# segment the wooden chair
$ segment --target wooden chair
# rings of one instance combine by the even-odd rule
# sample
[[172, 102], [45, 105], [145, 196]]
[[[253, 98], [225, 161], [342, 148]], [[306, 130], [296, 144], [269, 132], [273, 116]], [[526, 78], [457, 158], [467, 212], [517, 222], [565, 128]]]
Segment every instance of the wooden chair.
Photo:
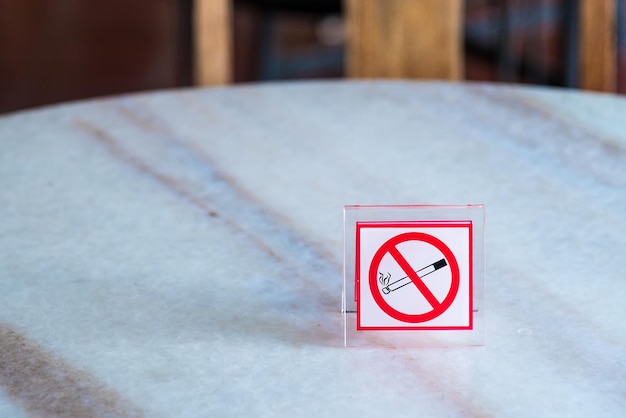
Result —
[[348, 37], [346, 56], [347, 72], [348, 77], [382, 78], [422, 78], [456, 80], [463, 77], [462, 27], [463, 5], [461, 0], [345, 0]]
[[232, 15], [232, 0], [193, 0], [194, 58], [193, 72], [195, 84], [201, 86], [220, 85], [229, 84], [232, 79]]
[[[348, 77], [387, 78], [430, 78], [456, 80], [463, 78], [462, 28], [463, 0], [344, 0], [348, 35], [346, 49], [346, 64]], [[616, 13], [615, 0], [578, 0], [578, 28], [579, 86], [587, 90], [616, 91]], [[231, 80], [232, 69], [231, 16], [231, 0], [194, 0], [195, 54], [195, 80], [197, 85], [213, 85], [228, 84]]]
[[608, 92], [615, 92], [617, 87], [617, 25], [616, 0], [579, 0], [578, 20], [579, 26], [579, 37], [578, 41], [579, 47], [579, 87], [583, 89]]

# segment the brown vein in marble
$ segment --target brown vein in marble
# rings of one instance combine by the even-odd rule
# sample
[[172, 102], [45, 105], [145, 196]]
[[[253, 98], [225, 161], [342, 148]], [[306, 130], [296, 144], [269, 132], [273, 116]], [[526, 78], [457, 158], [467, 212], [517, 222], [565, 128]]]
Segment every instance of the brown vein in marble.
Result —
[[[132, 123], [144, 130], [156, 134], [167, 134], [170, 141], [182, 144], [189, 149], [203, 161], [212, 167], [216, 167], [215, 161], [202, 149], [180, 138], [172, 132], [171, 126], [167, 123], [163, 123], [163, 119], [155, 118], [148, 120], [141, 116], [131, 109], [121, 106], [114, 107], [121, 115]], [[265, 205], [252, 194], [239, 185], [236, 181], [220, 170], [219, 175], [234, 190], [240, 195], [258, 207], [262, 207], [275, 218], [295, 232], [296, 228], [289, 218], [280, 213], [266, 209]], [[342, 265], [337, 263], [333, 256], [328, 250], [313, 242], [301, 233], [297, 233], [297, 239], [323, 257], [326, 262], [333, 266], [337, 271], [341, 271]], [[223, 125], [228, 126], [229, 131], [236, 132], [238, 125], [223, 117], [220, 117], [214, 112], [204, 110], [203, 115], [217, 121]], [[187, 105], [193, 105], [194, 101], [190, 101]], [[188, 95], [184, 95], [183, 98], [188, 98]]]
[[17, 332], [8, 325], [0, 323], [0, 383], [7, 394], [33, 416], [40, 417], [139, 417], [143, 415], [140, 410], [121, 398], [115, 391], [106, 387], [87, 372], [71, 367], [60, 358], [45, 351], [36, 343]]
[[[141, 172], [148, 175], [165, 187], [204, 211], [208, 216], [221, 218], [233, 228], [249, 236], [251, 235], [242, 229], [235, 223], [224, 217], [213, 208], [206, 204], [203, 200], [192, 193], [188, 192], [175, 178], [165, 175], [153, 169], [139, 158], [125, 151], [112, 136], [108, 135], [105, 131], [91, 124], [84, 121], [78, 121], [77, 126], [89, 132], [113, 154], [118, 158], [128, 163], [136, 169]], [[255, 243], [261, 247], [269, 256], [277, 261], [283, 261], [268, 245], [252, 236], [251, 237]]]
[[[578, 120], [564, 119], [563, 115], [554, 112], [541, 101], [541, 96], [539, 99], [531, 97], [524, 91], [517, 89], [512, 89], [506, 93], [517, 100], [513, 102], [524, 106], [536, 112], [555, 124], [562, 132], [566, 133], [569, 139], [576, 138], [578, 134], [591, 143], [596, 144], [600, 147], [606, 156], [613, 156], [617, 154], [621, 156], [626, 156], [626, 150], [617, 137], [613, 136], [600, 137], [591, 129], [587, 125], [578, 123], [574, 124]], [[584, 93], [589, 95], [594, 93]], [[510, 102], [512, 100], [504, 99]], [[492, 93], [489, 97], [493, 97]]]
[[[129, 163], [141, 172], [152, 177], [179, 196], [186, 199], [212, 217], [219, 217], [234, 229], [248, 236], [268, 254], [277, 261], [284, 262], [288, 261], [279, 255], [266, 243], [255, 236], [232, 220], [220, 213], [216, 208], [209, 205], [202, 199], [186, 188], [174, 177], [162, 174], [144, 162], [139, 158], [123, 149], [116, 139], [101, 129], [83, 120], [77, 120], [77, 126], [89, 132], [108, 148], [113, 155]], [[124, 117], [145, 131], [155, 134], [167, 134], [164, 127], [153, 126], [150, 122], [145, 121], [136, 115], [123, 109], [119, 108]], [[257, 207], [263, 206], [255, 198], [240, 188], [232, 178], [219, 173], [219, 180], [224, 182], [239, 195]], [[315, 252], [320, 254], [324, 259], [339, 271], [341, 267], [335, 263], [330, 254], [326, 251], [316, 248]], [[214, 167], [213, 163], [201, 150], [191, 147], [191, 151], [209, 166]], [[170, 134], [167, 139], [172, 142], [189, 147], [189, 144], [182, 142]], [[276, 213], [272, 213], [273, 217], [279, 218], [282, 223], [287, 224], [290, 222], [286, 218]], [[302, 237], [297, 235], [298, 240], [312, 247], [313, 245]]]
[[[115, 106], [114, 109], [123, 117], [136, 126], [149, 133], [162, 135], [167, 134], [170, 141], [182, 144], [192, 150], [194, 154], [200, 158], [211, 167], [215, 167], [214, 161], [201, 149], [179, 139], [172, 133], [167, 124], [162, 123], [162, 120], [147, 120], [138, 115], [133, 111], [123, 106]], [[230, 187], [247, 200], [253, 203], [258, 207], [263, 206], [261, 202], [237, 184], [235, 180], [220, 172], [220, 178], [226, 182]], [[331, 254], [326, 250], [312, 243], [300, 234], [297, 239], [311, 247], [315, 247], [315, 251], [323, 255], [324, 259], [338, 270], [342, 267], [336, 264]], [[272, 211], [272, 216], [279, 219], [283, 224], [290, 225], [291, 223], [289, 219], [278, 213]], [[219, 122], [223, 124], [227, 124], [232, 131], [237, 128], [235, 124], [231, 124], [226, 120], [220, 117]], [[84, 121], [79, 121], [79, 125], [87, 125]], [[211, 117], [216, 118], [215, 113]]]
[[[104, 146], [112, 155], [128, 164], [140, 172], [155, 180], [168, 190], [198, 208], [211, 217], [218, 218], [235, 231], [245, 236], [270, 257], [270, 259], [291, 270], [293, 275], [299, 278], [299, 282], [309, 288], [314, 281], [296, 265], [282, 254], [280, 248], [276, 249], [272, 247], [272, 244], [264, 241], [262, 236], [253, 233], [244, 225], [238, 224], [236, 219], [229, 218], [221, 212], [229, 212], [228, 208], [221, 211], [214, 206], [208, 203], [173, 176], [160, 172], [137, 156], [129, 152], [113, 137], [100, 128], [82, 120], [77, 120], [76, 125], [89, 133]], [[327, 289], [319, 288], [315, 292], [318, 296], [317, 301], [330, 311], [339, 312], [338, 294], [331, 294]], [[338, 337], [328, 330], [319, 328], [315, 329], [313, 333], [309, 330], [307, 334], [309, 338], [317, 336], [317, 344], [324, 343], [331, 346], [333, 340], [340, 341]], [[219, 176], [212, 181], [221, 181], [239, 192], [229, 179]], [[324, 257], [324, 262], [329, 261]]]
[[[584, 124], [576, 123], [576, 120], [563, 120], [561, 116], [556, 114], [544, 106], [541, 100], [528, 95], [522, 90], [513, 88], [497, 91], [479, 86], [470, 86], [472, 94], [481, 95], [493, 103], [509, 109], [519, 114], [525, 115], [529, 119], [552, 127], [562, 134], [566, 141], [576, 141], [590, 146], [594, 145], [598, 147], [606, 158], [621, 158], [626, 155], [626, 151], [617, 139], [598, 136]], [[569, 160], [570, 164], [579, 165], [574, 161]], [[522, 139], [525, 144], [527, 138], [517, 138]]]
[[[606, 154], [622, 153], [626, 153], [626, 149], [622, 148], [618, 139], [597, 137], [587, 129], [587, 126], [579, 124], [574, 125], [578, 120], [563, 120], [561, 116], [543, 103], [541, 96], [536, 96], [529, 94], [529, 90], [525, 88], [512, 87], [504, 88], [500, 87], [496, 89], [490, 85], [473, 84], [468, 87], [472, 94], [480, 95], [501, 106], [513, 109], [521, 114], [527, 115], [536, 119], [553, 123], [560, 128], [561, 131], [569, 134], [568, 137], [572, 138], [576, 137], [575, 133], [580, 133], [587, 139], [591, 139], [593, 143], [598, 145], [603, 149]], [[555, 95], [562, 94], [578, 94], [573, 92], [560, 90], [556, 90], [550, 93]], [[591, 98], [595, 97], [590, 93], [584, 93]]]

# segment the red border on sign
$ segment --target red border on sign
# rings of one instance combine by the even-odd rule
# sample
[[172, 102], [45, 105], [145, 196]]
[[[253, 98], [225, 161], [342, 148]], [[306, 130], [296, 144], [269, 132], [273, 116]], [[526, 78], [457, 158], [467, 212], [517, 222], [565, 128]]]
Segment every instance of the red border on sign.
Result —
[[[374, 331], [381, 330], [469, 330], [473, 329], [473, 267], [472, 263], [473, 257], [473, 236], [472, 221], [426, 221], [414, 222], [410, 221], [402, 222], [395, 221], [391, 222], [356, 222], [356, 265], [355, 296], [357, 304], [357, 313], [356, 318], [357, 324], [357, 330], [370, 330]], [[360, 281], [361, 277], [360, 262], [360, 250], [361, 228], [408, 228], [468, 228], [469, 236], [469, 308], [469, 325], [467, 326], [403, 326], [365, 327], [361, 326], [360, 309]], [[385, 311], [383, 307], [379, 303], [379, 307]], [[369, 280], [369, 274], [365, 280]], [[387, 241], [392, 241], [393, 238]]]

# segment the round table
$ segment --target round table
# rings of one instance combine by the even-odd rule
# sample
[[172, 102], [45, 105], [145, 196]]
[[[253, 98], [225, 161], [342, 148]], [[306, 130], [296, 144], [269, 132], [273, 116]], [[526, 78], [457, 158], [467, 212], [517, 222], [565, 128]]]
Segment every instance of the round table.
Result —
[[[0, 117], [0, 416], [218, 416], [443, 417], [456, 416], [616, 416], [626, 411], [626, 292], [622, 262], [626, 252], [626, 98], [546, 88], [428, 82], [333, 81], [165, 91], [65, 104]], [[486, 346], [418, 349], [344, 348], [341, 311], [342, 207], [346, 204], [486, 204]]]

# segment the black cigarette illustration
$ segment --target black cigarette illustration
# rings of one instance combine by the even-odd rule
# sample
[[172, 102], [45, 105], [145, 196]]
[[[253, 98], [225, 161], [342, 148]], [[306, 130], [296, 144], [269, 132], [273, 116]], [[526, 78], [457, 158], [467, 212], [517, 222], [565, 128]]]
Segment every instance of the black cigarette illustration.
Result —
[[[424, 277], [447, 265], [445, 258], [416, 271], [416, 273], [420, 278]], [[399, 289], [411, 283], [413, 281], [407, 276], [404, 277], [382, 288], [382, 292], [385, 294], [389, 294], [389, 293]]]

